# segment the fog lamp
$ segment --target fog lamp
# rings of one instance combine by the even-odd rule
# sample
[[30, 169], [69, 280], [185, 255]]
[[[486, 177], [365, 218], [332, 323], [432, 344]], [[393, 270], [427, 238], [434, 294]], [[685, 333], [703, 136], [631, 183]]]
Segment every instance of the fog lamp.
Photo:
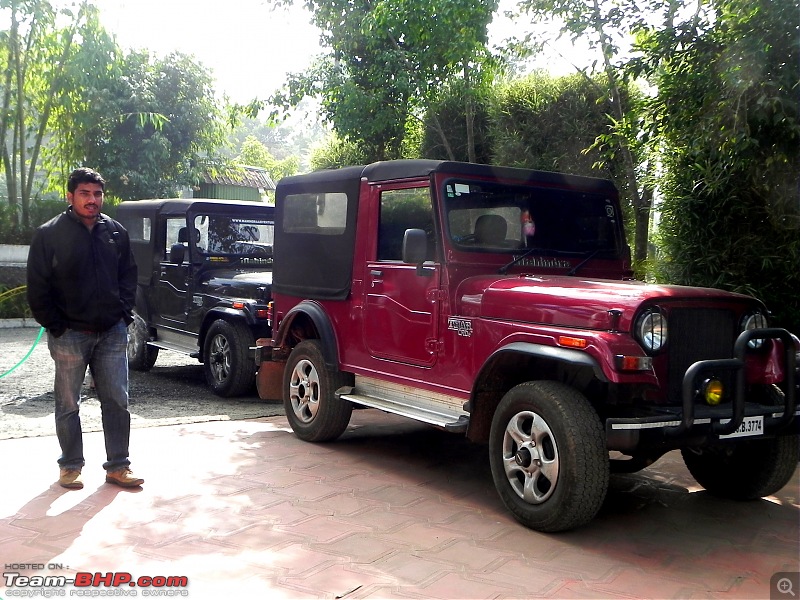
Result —
[[722, 402], [724, 394], [724, 388], [722, 382], [717, 379], [708, 379], [703, 382], [701, 391], [704, 401], [710, 406], [717, 406]]

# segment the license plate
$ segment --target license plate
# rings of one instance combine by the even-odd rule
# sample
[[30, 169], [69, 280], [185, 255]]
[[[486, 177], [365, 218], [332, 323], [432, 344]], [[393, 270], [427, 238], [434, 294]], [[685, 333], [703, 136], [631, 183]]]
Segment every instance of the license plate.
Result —
[[[756, 436], [764, 434], [763, 421], [763, 416], [753, 416], [751, 417], [745, 417], [737, 430], [731, 434], [718, 436], [721, 438], [719, 439], [742, 437]], [[730, 419], [719, 421], [723, 424], [730, 422]]]

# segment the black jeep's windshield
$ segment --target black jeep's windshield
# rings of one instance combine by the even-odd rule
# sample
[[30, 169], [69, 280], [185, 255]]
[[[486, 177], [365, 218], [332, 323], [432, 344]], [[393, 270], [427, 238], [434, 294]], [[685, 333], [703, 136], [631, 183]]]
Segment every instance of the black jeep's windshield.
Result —
[[454, 179], [450, 179], [444, 183], [444, 202], [447, 233], [456, 249], [468, 252], [505, 253], [518, 256], [526, 253], [551, 255], [616, 257], [619, 252], [617, 205], [611, 199], [599, 194], [540, 187], [510, 185]]
[[244, 257], [271, 258], [273, 253], [274, 229], [274, 224], [272, 220], [222, 214], [202, 214], [194, 216], [194, 243], [202, 255], [209, 257], [233, 257], [240, 256]]

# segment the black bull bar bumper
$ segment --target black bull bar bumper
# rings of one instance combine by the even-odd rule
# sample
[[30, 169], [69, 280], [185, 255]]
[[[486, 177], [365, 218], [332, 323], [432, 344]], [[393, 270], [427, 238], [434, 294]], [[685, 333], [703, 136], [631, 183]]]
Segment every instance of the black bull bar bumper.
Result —
[[[797, 355], [800, 351], [795, 345], [793, 336], [784, 329], [776, 328], [745, 330], [738, 337], [734, 346], [734, 358], [698, 361], [688, 368], [683, 377], [681, 406], [659, 407], [659, 413], [635, 418], [613, 417], [606, 420], [607, 445], [610, 450], [633, 450], [643, 446], [678, 447], [717, 441], [722, 436], [729, 436], [737, 431], [747, 416], [763, 416], [763, 433], [768, 435], [792, 433], [800, 422], [797, 417], [798, 373]], [[745, 356], [748, 342], [754, 339], [778, 339], [783, 342], [785, 380], [783, 406], [769, 406], [748, 402], [745, 396], [746, 388]], [[733, 376], [733, 398], [725, 406], [709, 407], [695, 403], [699, 383], [704, 375], [729, 370]]]

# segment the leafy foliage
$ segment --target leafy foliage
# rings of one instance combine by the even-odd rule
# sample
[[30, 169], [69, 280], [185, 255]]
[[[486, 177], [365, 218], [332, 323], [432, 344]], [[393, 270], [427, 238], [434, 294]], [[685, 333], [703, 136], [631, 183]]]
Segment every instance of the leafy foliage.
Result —
[[33, 318], [24, 290], [19, 287], [12, 287], [8, 285], [0, 283], [0, 319], [23, 318]]
[[315, 22], [322, 32], [322, 45], [330, 50], [312, 69], [292, 77], [283, 92], [271, 100], [280, 107], [294, 106], [306, 95], [321, 96], [323, 112], [341, 138], [360, 144], [369, 160], [381, 160], [401, 157], [409, 120], [420, 118], [426, 106], [433, 102], [448, 81], [460, 77], [467, 81], [474, 80], [473, 72], [480, 72], [480, 65], [484, 61], [487, 26], [496, 7], [496, 0], [478, 3], [471, 0], [445, 0], [421, 8], [417, 0], [305, 0], [306, 7], [313, 13]]
[[319, 146], [313, 150], [310, 162], [312, 170], [339, 168], [351, 165], [367, 164], [370, 160], [363, 148], [357, 143], [342, 139], [334, 135], [327, 139], [323, 145]]
[[624, 193], [629, 198], [633, 216], [634, 266], [640, 276], [644, 276], [643, 266], [647, 264], [649, 231], [654, 193], [653, 178], [656, 163], [641, 153], [648, 148], [641, 143], [636, 109], [628, 103], [624, 91], [626, 84], [625, 61], [621, 58], [628, 37], [634, 32], [646, 27], [648, 19], [660, 20], [670, 29], [679, 14], [686, 7], [681, 0], [595, 0], [588, 2], [577, 0], [520, 0], [519, 7], [539, 20], [558, 22], [561, 26], [561, 32], [576, 40], [583, 40], [596, 55], [592, 70], [596, 69], [604, 73], [611, 126], [601, 140], [608, 149], [607, 153], [619, 159], [624, 169]]
[[660, 239], [664, 254], [659, 276], [665, 281], [725, 288], [761, 296], [775, 313], [777, 323], [800, 333], [800, 305], [797, 294], [800, 284], [800, 206], [798, 202], [798, 174], [800, 170], [800, 122], [797, 103], [800, 15], [797, 7], [785, 2], [724, 0], [717, 3], [715, 20], [683, 28], [677, 32], [649, 31], [640, 35], [641, 61], [634, 66], [654, 76], [659, 92], [649, 105], [648, 133], [664, 147]]
[[[557, 78], [543, 73], [535, 73], [525, 78], [509, 81], [485, 91], [476, 105], [476, 127], [475, 136], [478, 160], [481, 162], [614, 179], [627, 202], [627, 215], [632, 215], [630, 196], [625, 194], [627, 181], [620, 157], [607, 153], [613, 142], [604, 143], [597, 141], [606, 135], [612, 125], [608, 115], [607, 86], [601, 75], [591, 79], [579, 74]], [[439, 122], [450, 132], [457, 159], [466, 160], [463, 112], [463, 101], [458, 97], [451, 99], [445, 98], [436, 108]], [[448, 158], [433, 135], [425, 135], [422, 156], [444, 159]], [[622, 89], [627, 99], [627, 88]]]
[[66, 209], [66, 204], [63, 199], [55, 198], [53, 194], [47, 194], [42, 198], [33, 199], [29, 207], [29, 225], [25, 226], [13, 223], [12, 214], [17, 209], [10, 204], [0, 203], [0, 242], [6, 244], [13, 244], [28, 245], [35, 229], [38, 225], [47, 221]]
[[593, 176], [614, 176], [609, 167], [600, 171], [597, 166], [602, 158], [598, 149], [592, 149], [598, 136], [606, 132], [610, 125], [604, 83], [588, 80], [579, 74], [558, 78], [540, 73], [507, 83], [499, 88], [492, 111], [493, 160], [499, 164]]
[[232, 159], [240, 153], [247, 138], [252, 136], [265, 147], [276, 160], [282, 160], [296, 156], [301, 169], [307, 168], [306, 162], [313, 146], [329, 134], [328, 128], [324, 127], [319, 118], [319, 106], [309, 98], [295, 108], [287, 119], [278, 123], [246, 116], [243, 112], [243, 107], [234, 105], [229, 107], [229, 123], [232, 127], [227, 136], [228, 146], [220, 149], [220, 154]]
[[[419, 153], [421, 157], [438, 159], [467, 161], [483, 163], [491, 163], [490, 122], [490, 104], [496, 92], [487, 86], [476, 89], [467, 89], [457, 81], [455, 85], [449, 86], [428, 109], [425, 115], [421, 147]], [[472, 133], [470, 137], [465, 108], [468, 101], [472, 108]], [[440, 134], [440, 130], [447, 132], [445, 137]]]
[[242, 165], [258, 167], [265, 169], [269, 172], [270, 177], [276, 182], [280, 179], [286, 176], [292, 175], [298, 172], [299, 164], [299, 159], [295, 156], [291, 156], [283, 160], [277, 160], [269, 151], [264, 144], [259, 141], [253, 136], [248, 136], [242, 145], [241, 153], [237, 159], [237, 162]]
[[51, 139], [62, 140], [68, 136], [71, 123], [69, 117], [75, 109], [75, 102], [78, 97], [77, 89], [67, 84], [71, 73], [82, 71], [92, 65], [102, 72], [106, 64], [104, 55], [97, 48], [108, 49], [110, 41], [98, 25], [96, 9], [83, 2], [75, 10], [65, 9], [59, 12], [47, 1], [1, 0], [0, 7], [9, 18], [9, 29], [0, 32], [0, 64], [3, 74], [0, 90], [2, 94], [2, 111], [0, 115], [0, 149], [10, 210], [8, 215], [14, 231], [31, 227], [31, 203], [44, 190], [43, 179], [38, 175], [42, 167], [51, 173], [58, 166], [44, 160], [44, 150]]
[[216, 105], [210, 73], [190, 57], [175, 52], [162, 59], [151, 57], [147, 52], [139, 51], [127, 55], [118, 68], [122, 76], [113, 78], [106, 89], [92, 89], [91, 112], [87, 112], [83, 141], [84, 163], [100, 171], [107, 180], [107, 191], [122, 200], [156, 197], [174, 197], [181, 187], [197, 184], [204, 169], [213, 168], [215, 151], [225, 142], [221, 113]]

